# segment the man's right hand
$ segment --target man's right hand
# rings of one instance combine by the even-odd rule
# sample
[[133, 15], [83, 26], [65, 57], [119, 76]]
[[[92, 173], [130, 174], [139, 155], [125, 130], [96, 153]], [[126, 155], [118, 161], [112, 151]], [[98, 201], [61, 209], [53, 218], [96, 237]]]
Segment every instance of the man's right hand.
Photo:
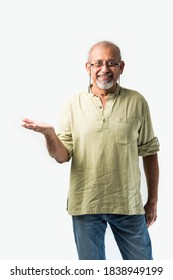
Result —
[[44, 122], [36, 121], [26, 118], [25, 117], [22, 121], [22, 122], [21, 126], [27, 129], [33, 130], [33, 131], [42, 133], [43, 134], [46, 136], [47, 135], [51, 135], [54, 130], [53, 126], [52, 126], [49, 124]]

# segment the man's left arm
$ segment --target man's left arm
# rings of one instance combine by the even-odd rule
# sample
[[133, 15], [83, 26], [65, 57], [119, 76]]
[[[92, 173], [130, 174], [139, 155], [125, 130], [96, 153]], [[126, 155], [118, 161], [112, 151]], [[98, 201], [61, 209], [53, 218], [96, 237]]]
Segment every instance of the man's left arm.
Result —
[[159, 167], [157, 153], [156, 154], [150, 155], [143, 157], [143, 163], [146, 180], [148, 191], [148, 198], [146, 203], [144, 207], [146, 213], [146, 217], [147, 225], [148, 227], [153, 224], [156, 220], [157, 216], [157, 210], [158, 192], [159, 172]]

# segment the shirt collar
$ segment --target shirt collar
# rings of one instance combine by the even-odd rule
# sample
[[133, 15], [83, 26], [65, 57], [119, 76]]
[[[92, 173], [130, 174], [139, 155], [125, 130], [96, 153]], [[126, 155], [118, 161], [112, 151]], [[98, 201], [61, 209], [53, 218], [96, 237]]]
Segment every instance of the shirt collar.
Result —
[[[119, 95], [120, 95], [121, 88], [119, 84], [117, 83], [116, 89], [115, 92], [111, 93], [108, 93], [109, 98], [114, 98]], [[91, 83], [90, 91], [88, 92], [90, 96], [94, 98], [94, 97], [98, 97], [97, 96], [93, 94], [91, 90], [92, 86], [92, 85]]]

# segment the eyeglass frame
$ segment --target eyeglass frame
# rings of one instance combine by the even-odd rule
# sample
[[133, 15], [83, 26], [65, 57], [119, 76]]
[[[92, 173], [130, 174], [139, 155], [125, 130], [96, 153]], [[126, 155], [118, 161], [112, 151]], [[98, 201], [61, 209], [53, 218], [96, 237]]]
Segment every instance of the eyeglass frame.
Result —
[[[90, 63], [90, 67], [94, 66], [94, 67], [98, 69], [104, 67], [102, 66], [106, 65], [106, 67], [110, 68], [115, 67], [119, 67], [121, 62], [121, 61], [117, 63], [117, 62], [110, 60], [104, 62], [106, 63], [104, 63], [100, 60], [99, 60], [94, 63]], [[101, 62], [101, 65], [96, 65], [96, 63], [99, 63], [97, 62]], [[113, 62], [113, 65], [110, 65], [107, 63], [112, 62]]]

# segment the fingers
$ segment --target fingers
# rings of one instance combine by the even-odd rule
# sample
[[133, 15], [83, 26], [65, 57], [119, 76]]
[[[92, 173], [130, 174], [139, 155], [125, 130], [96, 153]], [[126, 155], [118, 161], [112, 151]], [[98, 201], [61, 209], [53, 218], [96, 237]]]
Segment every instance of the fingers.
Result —
[[157, 219], [155, 219], [150, 216], [146, 216], [146, 219], [147, 227], [151, 226], [155, 221]]
[[155, 211], [148, 213], [146, 211], [146, 219], [147, 227], [151, 226], [156, 220], [157, 218], [156, 212]]
[[26, 118], [22, 120], [21, 126], [25, 128], [30, 129], [34, 131], [39, 132], [40, 130], [40, 128], [37, 123], [30, 119]]
[[21, 126], [25, 127], [26, 128], [31, 128], [33, 126], [34, 122], [31, 120], [26, 118], [22, 120]]
[[146, 220], [147, 226], [148, 227], [150, 226], [156, 221], [157, 217], [157, 203], [155, 203], [147, 202], [144, 207]]
[[46, 135], [54, 133], [54, 127], [49, 124], [44, 122], [36, 121], [31, 120], [31, 119], [26, 118], [22, 120], [21, 126], [27, 129], [33, 130], [34, 131], [39, 132], [45, 135]]
[[36, 125], [32, 124], [29, 124], [23, 123], [22, 126], [27, 129], [34, 130], [32, 131], [40, 132], [40, 128]]
[[25, 118], [21, 121], [24, 123], [29, 124], [33, 124], [35, 122], [33, 120], [26, 118]]

